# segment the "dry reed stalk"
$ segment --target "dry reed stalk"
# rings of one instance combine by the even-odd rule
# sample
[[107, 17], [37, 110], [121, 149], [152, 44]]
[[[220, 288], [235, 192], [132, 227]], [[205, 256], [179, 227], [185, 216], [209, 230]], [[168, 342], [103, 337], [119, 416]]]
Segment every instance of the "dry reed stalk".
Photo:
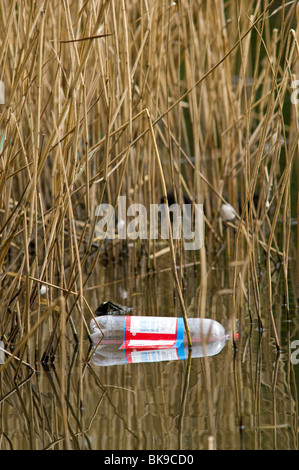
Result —
[[69, 429], [67, 415], [67, 409], [65, 396], [66, 394], [66, 386], [65, 382], [66, 368], [66, 358], [67, 354], [66, 349], [66, 320], [65, 301], [63, 297], [60, 298], [60, 336], [61, 338], [60, 345], [60, 398], [62, 421], [64, 434], [65, 446], [66, 450], [71, 450], [69, 435]]
[[188, 398], [188, 391], [190, 383], [190, 376], [192, 360], [192, 350], [189, 350], [188, 354], [187, 363], [184, 382], [183, 391], [181, 400], [181, 404], [179, 416], [178, 431], [178, 449], [180, 450], [184, 448], [182, 441], [183, 431], [183, 425], [185, 413], [185, 409]]

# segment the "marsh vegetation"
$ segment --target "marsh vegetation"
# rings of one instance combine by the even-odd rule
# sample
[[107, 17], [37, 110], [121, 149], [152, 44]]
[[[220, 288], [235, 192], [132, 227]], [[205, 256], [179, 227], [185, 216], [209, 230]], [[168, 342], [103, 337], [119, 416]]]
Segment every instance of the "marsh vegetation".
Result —
[[[0, 5], [0, 77], [5, 89], [5, 103], [0, 105], [0, 334], [2, 357], [0, 368], [0, 448], [166, 448], [298, 448], [298, 366], [291, 362], [292, 341], [298, 338], [299, 270], [299, 203], [298, 182], [299, 92], [299, 9], [296, 2], [250, 1], [87, 0], [1, 0]], [[90, 362], [89, 323], [98, 305], [105, 300], [119, 301], [145, 314], [210, 317], [224, 323], [227, 330], [239, 333], [238, 345], [232, 340], [222, 356], [166, 365], [134, 365], [126, 374], [120, 369], [100, 371]], [[168, 240], [102, 240], [98, 238], [96, 208], [105, 201], [117, 209], [118, 197], [124, 195], [129, 203], [156, 204], [171, 194], [180, 205], [185, 200], [204, 205], [204, 243], [202, 249], [187, 253], [182, 242], [170, 235]], [[225, 221], [221, 209], [227, 203], [236, 211], [233, 220]], [[100, 416], [101, 437], [95, 427]], [[150, 408], [158, 401], [159, 411]], [[123, 435], [117, 437], [120, 422]], [[49, 381], [44, 389], [44, 373]]]

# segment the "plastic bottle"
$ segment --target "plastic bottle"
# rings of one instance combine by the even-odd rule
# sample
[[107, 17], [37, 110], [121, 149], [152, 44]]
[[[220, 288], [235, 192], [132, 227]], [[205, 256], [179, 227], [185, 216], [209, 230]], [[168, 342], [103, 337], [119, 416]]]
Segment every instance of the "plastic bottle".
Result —
[[[188, 343], [183, 318], [155, 317], [123, 316], [104, 315], [97, 317], [90, 322], [91, 337], [95, 350], [92, 357], [92, 363], [103, 366], [136, 362], [153, 362], [184, 359], [188, 356]], [[219, 353], [223, 348], [229, 336], [221, 324], [211, 319], [189, 318], [188, 322], [192, 343], [192, 357], [212, 356]]]

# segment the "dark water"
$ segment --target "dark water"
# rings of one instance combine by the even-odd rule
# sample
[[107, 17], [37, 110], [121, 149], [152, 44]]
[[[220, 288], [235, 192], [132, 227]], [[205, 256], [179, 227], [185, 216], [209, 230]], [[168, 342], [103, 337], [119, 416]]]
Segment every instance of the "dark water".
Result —
[[[258, 331], [256, 318], [251, 322], [246, 302], [238, 314], [240, 336], [235, 349], [229, 340], [220, 353], [212, 357], [198, 358], [151, 363], [140, 363], [102, 367], [87, 360], [89, 343], [84, 329], [82, 333], [83, 342], [76, 348], [72, 333], [68, 329], [63, 369], [58, 354], [53, 365], [46, 369], [40, 363], [38, 353], [34, 372], [23, 363], [18, 370], [16, 361], [1, 375], [1, 449], [47, 449], [144, 450], [251, 449], [298, 449], [298, 400], [299, 366], [291, 361], [292, 341], [299, 339], [298, 316], [292, 288], [294, 279], [290, 276], [290, 311], [286, 312], [281, 269], [273, 271], [272, 280], [275, 319], [282, 351], [277, 354], [267, 308], [267, 289], [266, 278], [261, 270], [260, 288], [264, 331]], [[141, 263], [138, 275], [127, 261], [104, 264], [99, 262], [86, 290], [86, 297], [93, 310], [104, 300], [111, 300], [133, 307], [135, 315], [182, 316], [167, 257], [160, 260], [157, 274], [149, 274]], [[209, 272], [206, 316], [217, 320], [228, 330], [232, 311], [232, 269], [224, 256]], [[200, 281], [199, 264], [193, 265], [186, 261], [184, 297], [189, 316], [196, 316]], [[90, 319], [88, 312], [83, 312], [88, 324]], [[46, 332], [41, 344], [49, 339]]]

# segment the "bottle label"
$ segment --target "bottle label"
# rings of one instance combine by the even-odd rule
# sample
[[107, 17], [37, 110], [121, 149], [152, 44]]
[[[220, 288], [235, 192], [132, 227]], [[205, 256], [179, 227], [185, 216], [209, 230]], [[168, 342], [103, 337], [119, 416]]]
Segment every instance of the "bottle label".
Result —
[[186, 359], [183, 343], [179, 348], [163, 349], [146, 350], [140, 349], [124, 349], [127, 364], [128, 363], [135, 363], [156, 362], [176, 360], [181, 360]]
[[124, 341], [120, 348], [121, 349], [163, 349], [178, 348], [183, 343], [184, 331], [184, 322], [183, 318], [144, 317], [132, 316], [126, 316], [124, 331]]

